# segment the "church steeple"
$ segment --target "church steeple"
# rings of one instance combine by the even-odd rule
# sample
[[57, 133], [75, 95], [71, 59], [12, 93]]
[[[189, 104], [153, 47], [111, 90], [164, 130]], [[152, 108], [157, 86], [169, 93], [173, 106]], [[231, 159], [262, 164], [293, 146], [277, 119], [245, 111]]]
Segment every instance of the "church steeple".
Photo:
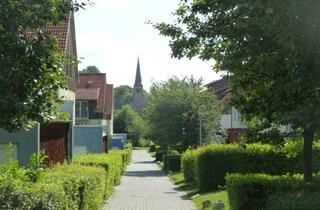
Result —
[[136, 111], [142, 111], [146, 106], [146, 100], [144, 94], [143, 86], [142, 83], [141, 74], [139, 58], [138, 57], [137, 64], [136, 73], [134, 86], [133, 101], [133, 105]]
[[139, 58], [138, 57], [136, 72], [135, 81], [134, 86], [140, 85], [138, 86], [142, 85], [142, 81], [141, 77], [140, 66]]

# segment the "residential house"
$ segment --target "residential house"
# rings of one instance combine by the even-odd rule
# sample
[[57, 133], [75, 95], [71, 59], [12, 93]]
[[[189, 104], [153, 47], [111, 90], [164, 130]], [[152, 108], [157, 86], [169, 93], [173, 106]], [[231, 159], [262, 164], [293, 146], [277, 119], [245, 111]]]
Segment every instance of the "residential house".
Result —
[[[6, 152], [5, 149], [9, 142], [15, 146], [15, 150], [13, 156], [18, 160], [21, 165], [27, 165], [30, 156], [34, 153], [39, 153], [40, 150], [44, 150], [48, 156], [50, 162], [63, 162], [68, 157], [72, 157], [73, 136], [72, 127], [75, 122], [75, 92], [78, 79], [78, 69], [77, 65], [66, 65], [63, 71], [65, 71], [68, 83], [68, 89], [60, 89], [57, 93], [57, 97], [64, 99], [64, 104], [61, 106], [60, 111], [65, 112], [69, 114], [69, 122], [57, 122], [47, 125], [41, 125], [39, 124], [35, 126], [27, 132], [9, 133], [5, 129], [0, 129], [0, 156]], [[69, 58], [77, 58], [77, 53], [75, 31], [74, 15], [71, 11], [64, 21], [56, 25], [51, 25], [47, 27], [43, 28], [43, 32], [51, 35], [57, 38], [60, 50]], [[32, 36], [33, 34], [29, 32], [28, 36]]]
[[227, 142], [235, 142], [239, 139], [239, 134], [245, 130], [246, 126], [246, 125], [241, 122], [241, 116], [239, 112], [235, 107], [230, 104], [230, 100], [232, 93], [231, 88], [229, 84], [229, 79], [226, 77], [219, 80], [207, 84], [207, 88], [212, 91], [216, 94], [217, 98], [223, 107], [223, 111], [220, 120], [220, 124], [221, 128], [226, 129], [228, 132], [228, 137]]

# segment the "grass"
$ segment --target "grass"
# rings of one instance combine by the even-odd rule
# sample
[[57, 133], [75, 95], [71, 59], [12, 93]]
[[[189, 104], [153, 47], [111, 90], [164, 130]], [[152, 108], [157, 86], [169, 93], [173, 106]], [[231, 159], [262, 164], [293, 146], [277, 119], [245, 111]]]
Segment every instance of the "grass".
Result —
[[207, 193], [198, 194], [198, 190], [196, 185], [195, 183], [189, 184], [185, 182], [184, 178], [182, 173], [174, 173], [169, 175], [170, 180], [178, 187], [178, 190], [185, 192], [187, 196], [191, 198], [198, 210], [202, 209], [202, 202], [206, 200], [211, 200], [209, 201], [214, 202], [218, 200], [222, 200], [223, 201], [225, 205], [225, 209], [223, 210], [230, 210], [230, 208], [227, 194], [226, 190], [223, 190]]

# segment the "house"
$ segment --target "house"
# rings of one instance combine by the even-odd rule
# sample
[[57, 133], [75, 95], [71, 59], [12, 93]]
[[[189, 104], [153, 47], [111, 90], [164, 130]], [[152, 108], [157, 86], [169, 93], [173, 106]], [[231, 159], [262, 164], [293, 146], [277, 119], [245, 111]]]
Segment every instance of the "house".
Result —
[[106, 83], [106, 73], [83, 73], [79, 72], [79, 83], [77, 84], [76, 97], [76, 111], [75, 116], [77, 125], [99, 125], [106, 126], [106, 134], [111, 135], [113, 134], [113, 85]]
[[76, 97], [76, 110], [75, 114], [76, 124], [74, 127], [75, 142], [74, 140], [74, 154], [99, 153], [106, 151], [108, 142], [106, 141], [113, 133], [113, 85], [106, 83], [106, 73], [79, 73], [79, 83], [77, 84]]
[[[72, 126], [75, 124], [75, 92], [78, 79], [78, 69], [77, 65], [66, 65], [63, 70], [66, 74], [66, 79], [68, 83], [68, 89], [60, 89], [57, 93], [57, 97], [62, 98], [64, 102], [60, 109], [61, 112], [65, 112], [69, 114], [69, 122], [56, 122], [46, 125], [38, 124], [29, 130], [24, 132], [10, 133], [3, 129], [0, 129], [0, 156], [4, 155], [7, 145], [10, 143], [14, 145], [15, 149], [13, 153], [13, 157], [18, 160], [21, 165], [27, 165], [30, 156], [34, 153], [39, 153], [40, 149], [44, 151], [48, 157], [48, 162], [62, 162], [67, 158], [72, 156], [73, 138]], [[43, 28], [43, 32], [56, 37], [58, 41], [59, 48], [69, 58], [77, 58], [77, 53], [75, 31], [74, 15], [71, 11], [63, 22]], [[32, 36], [32, 32], [26, 35], [28, 36]]]
[[230, 104], [230, 100], [232, 93], [231, 88], [229, 84], [229, 79], [226, 77], [219, 80], [211, 82], [212, 83], [206, 84], [208, 89], [213, 91], [217, 97], [217, 98], [223, 107], [222, 116], [221, 114], [220, 123], [221, 128], [226, 129], [228, 132], [228, 137], [227, 142], [235, 142], [239, 139], [239, 134], [245, 130], [246, 129], [246, 125], [241, 122], [241, 116], [239, 112], [235, 107]]

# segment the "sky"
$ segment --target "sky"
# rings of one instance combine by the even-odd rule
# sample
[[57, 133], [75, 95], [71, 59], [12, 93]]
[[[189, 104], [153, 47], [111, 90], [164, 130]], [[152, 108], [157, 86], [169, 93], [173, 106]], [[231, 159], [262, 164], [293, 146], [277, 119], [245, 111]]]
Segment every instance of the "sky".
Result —
[[202, 77], [206, 83], [220, 78], [212, 69], [214, 61], [205, 62], [196, 58], [191, 60], [187, 59], [178, 60], [170, 57], [169, 38], [160, 36], [158, 31], [145, 22], [173, 22], [174, 20], [172, 13], [178, 6], [180, 0], [90, 0], [96, 4], [93, 6], [87, 6], [86, 10], [81, 10], [75, 14], [77, 50], [80, 60], [79, 71], [89, 65], [95, 65], [103, 72], [107, 74], [107, 83], [112, 84], [116, 87], [120, 85], [126, 85], [133, 86], [134, 82], [137, 63], [137, 59], [139, 56], [143, 84], [144, 89], [148, 91], [153, 82], [157, 82], [164, 81], [173, 76], [183, 77], [192, 75], [196, 78]]

